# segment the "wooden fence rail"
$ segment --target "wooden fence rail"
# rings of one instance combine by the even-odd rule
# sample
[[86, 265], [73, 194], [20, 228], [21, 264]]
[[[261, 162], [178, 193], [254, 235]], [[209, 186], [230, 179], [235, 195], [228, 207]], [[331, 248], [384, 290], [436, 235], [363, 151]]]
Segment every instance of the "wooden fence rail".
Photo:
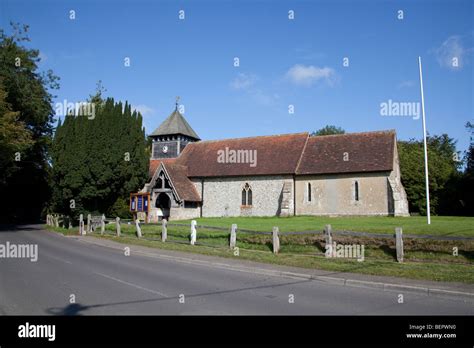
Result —
[[[166, 219], [159, 223], [145, 224], [148, 226], [161, 226], [161, 240], [162, 242], [167, 242], [170, 227], [184, 227], [189, 228], [189, 245], [207, 245], [198, 241], [198, 231], [202, 229], [207, 230], [220, 231], [229, 233], [229, 248], [233, 249], [237, 247], [238, 238], [237, 233], [241, 233], [259, 235], [271, 235], [272, 251], [274, 254], [278, 254], [280, 250], [280, 240], [281, 236], [299, 235], [322, 235], [324, 239], [326, 251], [326, 257], [335, 257], [333, 247], [334, 237], [341, 236], [362, 237], [386, 239], [394, 241], [396, 252], [396, 260], [400, 263], [404, 261], [404, 239], [425, 239], [443, 241], [473, 241], [474, 237], [452, 236], [418, 235], [403, 234], [402, 227], [395, 228], [395, 233], [376, 233], [353, 231], [346, 230], [334, 231], [330, 225], [326, 225], [323, 230], [295, 231], [280, 232], [279, 228], [275, 226], [272, 231], [258, 231], [246, 229], [238, 229], [236, 224], [232, 224], [229, 228], [216, 226], [198, 225], [196, 220], [192, 220], [190, 224], [180, 223], [170, 223]], [[80, 235], [85, 235], [94, 232], [99, 226], [101, 235], [108, 234], [114, 234], [121, 238], [121, 225], [129, 225], [135, 227], [136, 237], [156, 241], [160, 240], [157, 238], [151, 238], [142, 232], [142, 228], [139, 220], [120, 219], [119, 217], [114, 218], [108, 218], [104, 216], [92, 216], [88, 214], [85, 221], [83, 213], [79, 217], [78, 225]], [[61, 224], [65, 227], [67, 219], [70, 229], [72, 219], [58, 214], [47, 214], [46, 219], [47, 225], [57, 227]], [[115, 224], [115, 233], [106, 231], [106, 224]], [[168, 240], [176, 243], [186, 243], [184, 240]]]

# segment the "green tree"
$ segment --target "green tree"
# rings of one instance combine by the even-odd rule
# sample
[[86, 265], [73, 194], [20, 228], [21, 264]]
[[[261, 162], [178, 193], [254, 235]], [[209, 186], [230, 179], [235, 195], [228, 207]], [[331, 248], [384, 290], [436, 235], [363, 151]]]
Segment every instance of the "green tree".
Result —
[[[103, 99], [98, 85], [98, 92], [88, 100], [97, 104], [94, 117], [90, 117], [74, 114], [66, 116], [63, 123], [59, 124], [54, 138], [52, 152], [53, 174], [55, 183], [51, 209], [76, 217], [80, 214], [93, 213], [119, 214], [123, 217], [128, 217], [128, 201], [130, 192], [135, 192], [143, 186], [147, 178], [148, 158], [146, 151], [146, 139], [141, 114], [131, 110], [129, 103], [115, 102], [112, 98]], [[71, 202], [76, 206], [71, 208]]]
[[326, 126], [312, 133], [311, 132], [311, 136], [321, 136], [328, 135], [341, 134], [345, 134], [345, 130], [339, 127], [337, 127], [333, 125], [326, 125]]
[[471, 122], [467, 122], [466, 125], [467, 130], [470, 134], [470, 144], [468, 149], [465, 154], [464, 159], [464, 163], [466, 164], [466, 168], [465, 173], [470, 175], [473, 176], [474, 174], [474, 126]]
[[[39, 217], [50, 195], [49, 183], [50, 175], [48, 148], [51, 142], [54, 113], [51, 103], [53, 98], [50, 91], [58, 88], [58, 78], [49, 70], [45, 72], [39, 71], [38, 66], [40, 59], [38, 50], [28, 48], [23, 45], [30, 41], [27, 34], [29, 27], [11, 23], [13, 32], [9, 35], [0, 28], [0, 75], [4, 92], [3, 107], [7, 110], [16, 112], [15, 116], [8, 114], [7, 118], [14, 122], [17, 134], [22, 136], [16, 140], [6, 138], [2, 149], [19, 145], [18, 141], [29, 146], [19, 146], [20, 161], [1, 160], [2, 177], [6, 179], [0, 182], [0, 196], [9, 198], [0, 200], [1, 220], [19, 220], [34, 219]], [[29, 135], [19, 130], [24, 127], [28, 130]]]
[[2, 170], [0, 173], [0, 185], [4, 186], [8, 184], [8, 181], [15, 172], [21, 168], [16, 165], [15, 157], [31, 147], [33, 143], [30, 130], [28, 130], [23, 122], [19, 121], [19, 112], [15, 112], [11, 109], [11, 105], [6, 100], [7, 93], [4, 89], [0, 78], [0, 166]]
[[[456, 160], [458, 153], [456, 150], [456, 141], [451, 138], [446, 134], [439, 136], [427, 136], [428, 157], [430, 200], [431, 213], [436, 214], [443, 214], [447, 212], [449, 206], [452, 205], [454, 197], [452, 195], [456, 181], [459, 177], [459, 171], [460, 163]], [[410, 141], [398, 141], [398, 147], [400, 162], [401, 176], [407, 195], [411, 212], [417, 212], [422, 214], [426, 214], [426, 201], [423, 142], [418, 140], [411, 139]]]

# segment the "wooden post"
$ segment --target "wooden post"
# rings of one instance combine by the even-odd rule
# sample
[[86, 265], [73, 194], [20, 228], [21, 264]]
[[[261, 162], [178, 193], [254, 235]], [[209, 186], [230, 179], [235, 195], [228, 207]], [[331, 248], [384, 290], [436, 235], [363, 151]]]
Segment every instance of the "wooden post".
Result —
[[79, 221], [79, 235], [83, 235], [84, 233], [83, 231], [84, 227], [83, 214], [80, 214]]
[[191, 223], [191, 228], [190, 243], [191, 245], [195, 245], [197, 235], [196, 226], [197, 223], [196, 220], [192, 220]]
[[166, 242], [167, 236], [167, 221], [166, 219], [162, 219], [162, 242]]
[[236, 238], [237, 228], [237, 224], [232, 224], [231, 228], [230, 239], [230, 244], [229, 244], [231, 249], [235, 248], [236, 244]]
[[119, 238], [121, 234], [120, 222], [120, 218], [118, 217], [116, 217], [116, 233]]
[[397, 261], [401, 263], [402, 261], [403, 263], [404, 254], [403, 245], [403, 241], [402, 237], [403, 237], [402, 229], [401, 227], [397, 227], [396, 229], [395, 227], [396, 246], [396, 253]]
[[105, 231], [105, 216], [106, 215], [102, 214], [101, 219], [101, 235], [103, 235]]
[[88, 214], [87, 217], [87, 224], [86, 233], [90, 233], [91, 231], [91, 214]]
[[50, 224], [49, 223], [49, 214], [47, 214], [46, 219], [46, 223], [49, 227]]
[[333, 250], [332, 232], [332, 228], [330, 224], [326, 225], [325, 225], [324, 231], [325, 241], [325, 246], [326, 250], [325, 255], [327, 257], [333, 257], [335, 254], [335, 250]]
[[276, 254], [279, 252], [280, 247], [280, 243], [278, 234], [279, 232], [279, 228], [275, 226], [274, 228], [273, 226], [272, 238], [273, 236], [273, 253]]
[[140, 238], [142, 237], [141, 229], [140, 224], [140, 222], [138, 218], [135, 221], [136, 229], [137, 237]]

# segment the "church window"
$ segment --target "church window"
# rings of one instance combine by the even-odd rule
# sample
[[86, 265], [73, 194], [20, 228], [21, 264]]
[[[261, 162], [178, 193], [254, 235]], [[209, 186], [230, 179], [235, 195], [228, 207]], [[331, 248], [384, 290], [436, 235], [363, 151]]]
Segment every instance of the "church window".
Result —
[[311, 202], [312, 200], [311, 185], [311, 183], [308, 183], [307, 186], [307, 192], [308, 202]]
[[252, 204], [252, 189], [251, 189], [249, 184], [247, 182], [242, 190], [242, 205], [245, 206], [251, 206]]
[[358, 181], [355, 181], [354, 186], [354, 197], [355, 201], [359, 201], [359, 185]]

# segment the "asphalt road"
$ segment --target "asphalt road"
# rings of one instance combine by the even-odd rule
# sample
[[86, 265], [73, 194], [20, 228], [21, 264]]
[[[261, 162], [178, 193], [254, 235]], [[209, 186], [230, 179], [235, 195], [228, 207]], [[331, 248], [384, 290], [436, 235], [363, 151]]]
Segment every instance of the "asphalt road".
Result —
[[[38, 261], [33, 263], [28, 259], [0, 258], [0, 315], [125, 315], [132, 314], [159, 315], [244, 314], [248, 315], [285, 314], [323, 315], [416, 314], [421, 315], [474, 314], [474, 305], [456, 299], [440, 298], [414, 293], [404, 293], [404, 303], [398, 303], [398, 293], [376, 289], [348, 287], [311, 280], [269, 276], [219, 268], [208, 265], [186, 263], [134, 254], [126, 257], [122, 251], [86, 243], [42, 230], [38, 224], [0, 230], [0, 243], [29, 244], [38, 244]], [[180, 303], [180, 295], [184, 295], [184, 303]], [[75, 303], [69, 301], [74, 295]], [[289, 298], [294, 298], [294, 303], [290, 303]]]

